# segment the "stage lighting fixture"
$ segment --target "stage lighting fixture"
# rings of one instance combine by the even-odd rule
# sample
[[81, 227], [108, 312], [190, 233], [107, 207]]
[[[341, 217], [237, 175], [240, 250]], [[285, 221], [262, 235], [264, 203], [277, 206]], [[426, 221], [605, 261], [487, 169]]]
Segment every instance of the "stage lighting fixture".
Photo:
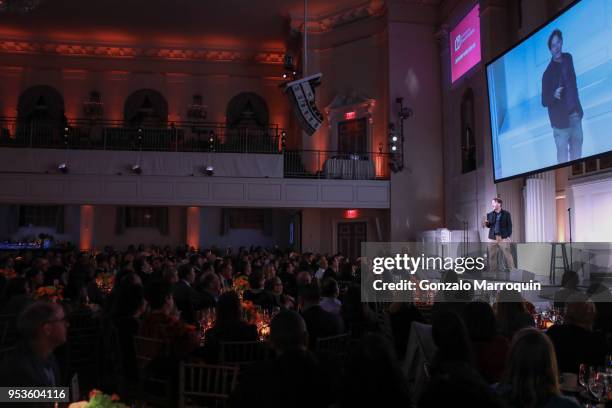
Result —
[[213, 176], [214, 174], [214, 167], [211, 165], [206, 165], [204, 169], [204, 173], [209, 176]]
[[142, 169], [140, 165], [139, 164], [135, 164], [131, 167], [131, 171], [136, 174], [140, 174], [142, 173]]
[[67, 163], [63, 162], [58, 165], [58, 171], [64, 174], [68, 173], [68, 167]]

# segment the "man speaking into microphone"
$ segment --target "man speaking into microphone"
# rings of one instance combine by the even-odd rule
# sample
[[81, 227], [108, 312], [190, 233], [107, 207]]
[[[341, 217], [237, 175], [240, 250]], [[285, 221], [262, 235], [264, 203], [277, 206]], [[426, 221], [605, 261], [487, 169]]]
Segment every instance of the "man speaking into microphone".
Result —
[[512, 222], [510, 213], [502, 208], [503, 201], [499, 198], [492, 198], [492, 204], [493, 210], [487, 214], [483, 224], [490, 230], [488, 236], [490, 244], [489, 259], [489, 271], [497, 273], [499, 269], [498, 254], [500, 249], [505, 260], [507, 267], [511, 270], [515, 268], [514, 260], [510, 250], [510, 246], [512, 231]]

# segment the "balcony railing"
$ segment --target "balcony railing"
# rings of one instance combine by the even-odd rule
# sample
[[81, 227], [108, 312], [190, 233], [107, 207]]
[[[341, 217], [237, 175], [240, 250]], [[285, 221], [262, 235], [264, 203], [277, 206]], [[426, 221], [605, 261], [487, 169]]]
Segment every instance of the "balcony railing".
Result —
[[13, 118], [0, 118], [0, 146], [15, 147], [73, 149], [166, 151], [195, 152], [260, 153], [281, 153], [281, 130], [276, 124], [265, 128], [230, 127], [219, 123], [200, 123], [176, 122], [164, 127], [129, 125], [119, 121], [108, 121], [80, 119], [71, 120], [67, 123], [37, 121], [21, 122]]
[[389, 178], [388, 154], [371, 152], [357, 153], [350, 153], [335, 151], [297, 150], [286, 150], [284, 154], [284, 177], [290, 178], [344, 179], [361, 180], [385, 179]]

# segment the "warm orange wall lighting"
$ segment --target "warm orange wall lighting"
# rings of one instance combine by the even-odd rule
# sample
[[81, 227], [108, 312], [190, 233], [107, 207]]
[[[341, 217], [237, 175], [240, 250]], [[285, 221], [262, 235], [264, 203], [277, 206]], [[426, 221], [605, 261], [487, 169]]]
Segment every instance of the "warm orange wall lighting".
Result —
[[93, 250], [93, 245], [94, 213], [94, 206], [90, 205], [82, 205], [80, 208], [80, 249], [84, 251]]
[[186, 234], [186, 241], [188, 246], [194, 248], [199, 249], [200, 245], [200, 207], [187, 207]]

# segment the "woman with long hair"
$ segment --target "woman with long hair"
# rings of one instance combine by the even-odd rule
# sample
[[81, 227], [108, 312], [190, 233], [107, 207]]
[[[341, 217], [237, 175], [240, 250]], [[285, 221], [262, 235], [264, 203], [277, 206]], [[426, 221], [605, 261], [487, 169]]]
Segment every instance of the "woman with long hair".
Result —
[[510, 407], [517, 408], [578, 408], [579, 405], [561, 395], [558, 379], [559, 375], [554, 347], [550, 339], [543, 333], [531, 328], [525, 328], [516, 333], [509, 352], [506, 369], [501, 381], [498, 386], [498, 390]]

